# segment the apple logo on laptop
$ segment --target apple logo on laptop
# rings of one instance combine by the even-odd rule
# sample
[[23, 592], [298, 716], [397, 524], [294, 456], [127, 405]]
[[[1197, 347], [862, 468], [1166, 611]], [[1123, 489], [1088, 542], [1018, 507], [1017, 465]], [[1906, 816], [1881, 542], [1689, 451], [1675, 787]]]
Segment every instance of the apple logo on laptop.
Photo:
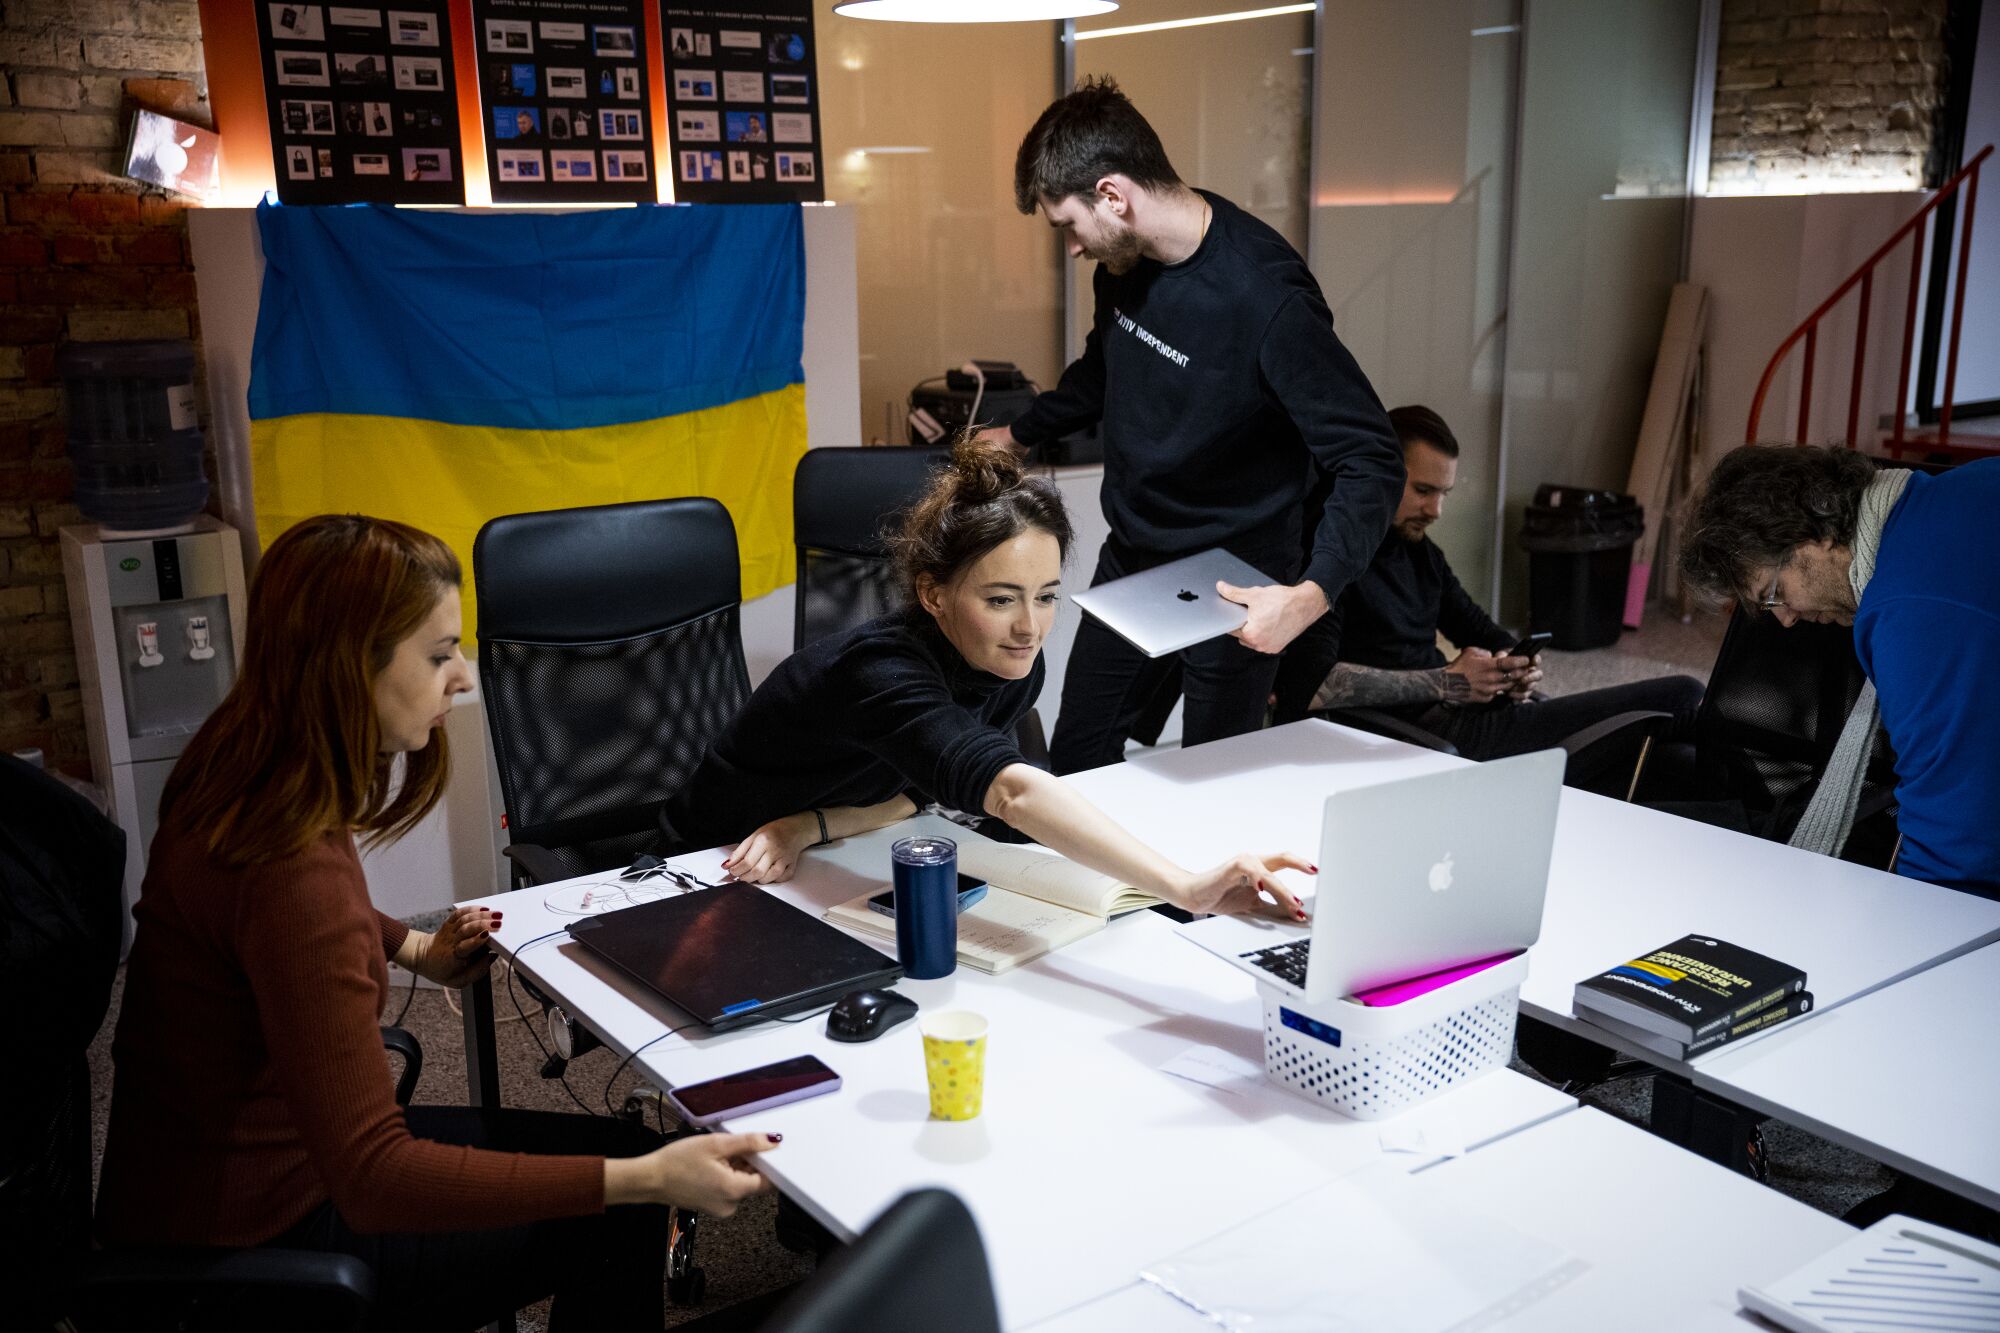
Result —
[[1451, 887], [1453, 880], [1452, 864], [1453, 860], [1452, 854], [1447, 852], [1442, 860], [1431, 867], [1428, 876], [1429, 889], [1433, 892], [1443, 892]]
[[1190, 590], [1182, 589], [1176, 595], [1178, 600], [1185, 602], [1190, 602], [1198, 600], [1198, 595]]

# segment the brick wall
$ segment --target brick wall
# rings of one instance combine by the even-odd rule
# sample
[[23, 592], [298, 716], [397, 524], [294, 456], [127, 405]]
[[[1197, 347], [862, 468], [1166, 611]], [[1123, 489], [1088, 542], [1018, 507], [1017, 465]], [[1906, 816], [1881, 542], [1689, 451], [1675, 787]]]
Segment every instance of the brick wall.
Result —
[[1724, 0], [1711, 143], [1710, 193], [1732, 194], [1921, 189], [1946, 75], [1944, 29], [1948, 0]]
[[57, 537], [60, 526], [82, 521], [74, 506], [54, 357], [61, 341], [196, 336], [195, 295], [183, 207], [177, 198], [119, 175], [132, 112], [143, 107], [209, 126], [196, 0], [0, 0], [0, 311], [0, 554], [0, 751], [38, 745], [62, 769], [86, 777], [90, 769]]

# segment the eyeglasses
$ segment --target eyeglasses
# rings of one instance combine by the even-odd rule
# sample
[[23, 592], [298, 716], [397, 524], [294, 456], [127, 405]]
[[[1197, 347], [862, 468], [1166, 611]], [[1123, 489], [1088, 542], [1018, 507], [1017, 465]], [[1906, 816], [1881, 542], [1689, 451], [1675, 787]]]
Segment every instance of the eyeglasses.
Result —
[[1756, 603], [1759, 608], [1768, 611], [1786, 608], [1786, 601], [1779, 591], [1779, 576], [1774, 574], [1766, 592], [1759, 596]]

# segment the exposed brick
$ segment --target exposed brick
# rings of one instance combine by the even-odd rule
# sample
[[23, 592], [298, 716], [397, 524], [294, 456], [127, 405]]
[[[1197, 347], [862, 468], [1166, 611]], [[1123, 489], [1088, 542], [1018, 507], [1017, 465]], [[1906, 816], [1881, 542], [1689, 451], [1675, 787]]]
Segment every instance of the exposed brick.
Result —
[[188, 204], [177, 196], [148, 194], [139, 197], [140, 220], [149, 225], [184, 225]]
[[50, 253], [54, 264], [73, 265], [114, 262], [115, 256], [115, 239], [109, 235], [66, 234], [53, 237], [50, 242]]
[[195, 70], [201, 66], [198, 47], [191, 41], [140, 37], [110, 36], [90, 36], [85, 39], [84, 52], [90, 64], [101, 70], [171, 71]]
[[183, 265], [186, 261], [182, 239], [178, 232], [162, 229], [154, 229], [117, 239], [116, 246], [120, 262], [137, 265]]
[[73, 503], [37, 505], [33, 510], [36, 532], [46, 537], [55, 537], [63, 526], [70, 526], [83, 522], [83, 514]]
[[[26, 376], [26, 350], [22, 348], [0, 346], [0, 379], [20, 379]], [[0, 448], [8, 447], [8, 432], [15, 427], [0, 429]], [[32, 450], [32, 440], [23, 432], [20, 443], [27, 450]]]
[[23, 272], [18, 276], [23, 301], [30, 304], [66, 307], [82, 302], [113, 304], [130, 301], [133, 295], [129, 277], [114, 271], [89, 269], [46, 269]]
[[40, 152], [35, 155], [35, 169], [39, 182], [46, 185], [77, 184], [96, 186], [122, 185], [135, 190], [141, 187], [119, 175], [117, 157], [114, 153], [66, 152]]
[[100, 115], [80, 114], [62, 117], [59, 123], [64, 143], [69, 146], [88, 148], [106, 148], [123, 146], [126, 136], [125, 128], [116, 119]]
[[[43, 599], [39, 586], [0, 588], [0, 618], [16, 619], [39, 614], [43, 611]], [[0, 478], [0, 485], [4, 485], [4, 480]]]
[[81, 341], [156, 338], [184, 338], [189, 336], [189, 325], [186, 310], [76, 309], [68, 313], [68, 332], [71, 339]]
[[82, 89], [75, 78], [33, 73], [16, 74], [14, 82], [16, 100], [21, 106], [59, 110], [75, 110], [82, 102]]
[[31, 156], [24, 152], [0, 152], [0, 187], [13, 188], [25, 187], [33, 182], [34, 174]]
[[42, 265], [48, 261], [48, 246], [37, 236], [20, 233], [0, 234], [0, 265], [10, 265], [26, 267]]
[[[15, 345], [49, 341], [61, 337], [64, 317], [55, 309], [30, 310], [17, 305], [8, 311], [8, 317], [0, 322], [0, 344]], [[6, 275], [14, 280], [16, 288], [15, 300], [18, 301], [18, 276]]]
[[60, 411], [61, 395], [56, 389], [37, 387], [0, 387], [0, 420], [29, 421]]
[[1778, 80], [1778, 74], [1772, 69], [1746, 68], [1718, 70], [1717, 89], [1734, 91], [1763, 89], [1775, 86]]
[[77, 664], [74, 655], [53, 655], [40, 658], [35, 662], [35, 682], [46, 691], [77, 687], [79, 680]]
[[154, 271], [147, 279], [146, 294], [151, 303], [158, 306], [180, 306], [183, 312], [195, 305], [197, 295], [193, 272], [185, 269]]
[[44, 30], [35, 32], [19, 31], [0, 31], [0, 65], [16, 68], [49, 68], [75, 70], [81, 66], [80, 43], [63, 33]]
[[[68, 613], [68, 603], [65, 586], [61, 583], [43, 584], [40, 589], [42, 596], [43, 614], [51, 616], [66, 617]], [[43, 688], [49, 688], [51, 683], [46, 681], [41, 681]], [[66, 684], [73, 688], [77, 682], [72, 680]]]
[[68, 209], [76, 222], [87, 227], [99, 227], [139, 221], [141, 213], [140, 199], [130, 194], [93, 192], [79, 192], [69, 197]]
[[187, 3], [160, 3], [156, 0], [144, 0], [137, 7], [136, 20], [139, 31], [150, 36], [197, 39], [201, 36], [199, 12], [196, 5]]
[[87, 75], [79, 80], [85, 106], [102, 110], [117, 111], [123, 107], [125, 98], [124, 87], [126, 80], [114, 75]]
[[61, 145], [64, 141], [60, 117], [51, 114], [10, 109], [0, 112], [0, 145], [19, 146]]
[[177, 118], [198, 120], [204, 124], [208, 123], [207, 106], [195, 84], [187, 79], [160, 78], [156, 79], [129, 79], [124, 81], [124, 91], [136, 105]]

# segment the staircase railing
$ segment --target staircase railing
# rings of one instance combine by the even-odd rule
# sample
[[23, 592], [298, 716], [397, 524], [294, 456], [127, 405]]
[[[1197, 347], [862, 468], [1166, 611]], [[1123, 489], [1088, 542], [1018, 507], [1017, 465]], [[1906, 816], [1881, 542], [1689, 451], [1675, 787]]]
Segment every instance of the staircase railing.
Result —
[[[1861, 394], [1870, 330], [1869, 320], [1875, 270], [1904, 239], [1911, 239], [1910, 268], [1894, 420], [1890, 451], [1897, 457], [1917, 445], [1905, 442], [1906, 413], [1924, 249], [1922, 225], [1937, 209], [1964, 189], [1963, 228], [1958, 243], [1957, 276], [1947, 349], [1946, 376], [1934, 443], [1950, 448], [1950, 428], [1980, 167], [1995, 150], [1990, 143], [1939, 189], [1781, 343], [1767, 365], [1752, 400], [1745, 439], [1754, 444], [1761, 440], [1759, 426], [1765, 398], [1785, 357], [1804, 340], [1796, 442], [1808, 443], [1813, 383], [1820, 321], [1846, 296], [1858, 287], [1859, 295], [1846, 426], [1846, 447], [1855, 448], [1859, 437]], [[1928, 440], [1922, 447], [1936, 447]]]

